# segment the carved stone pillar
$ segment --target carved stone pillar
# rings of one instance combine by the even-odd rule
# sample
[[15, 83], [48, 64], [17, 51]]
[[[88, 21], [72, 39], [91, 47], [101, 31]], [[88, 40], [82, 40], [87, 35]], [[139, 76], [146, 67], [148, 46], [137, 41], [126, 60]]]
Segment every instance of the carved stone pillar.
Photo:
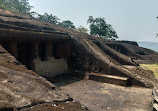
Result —
[[35, 64], [34, 60], [39, 58], [39, 43], [38, 42], [35, 42], [31, 43], [31, 50], [30, 48], [31, 52], [31, 61], [30, 62], [31, 70], [35, 71]]

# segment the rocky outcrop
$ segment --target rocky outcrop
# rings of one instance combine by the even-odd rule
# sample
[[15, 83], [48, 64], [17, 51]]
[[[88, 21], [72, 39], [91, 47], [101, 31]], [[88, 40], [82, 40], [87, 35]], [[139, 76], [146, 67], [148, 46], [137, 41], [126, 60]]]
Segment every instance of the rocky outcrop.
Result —
[[[117, 61], [117, 59], [114, 59], [106, 53], [92, 41], [86, 38], [76, 37], [78, 38], [75, 38], [78, 43], [79, 44], [75, 46], [78, 47], [75, 51], [79, 52], [81, 53], [77, 53], [78, 57], [77, 55], [79, 61], [77, 62], [80, 62], [81, 66], [83, 65], [85, 67], [79, 67], [84, 69], [85, 70], [91, 72], [99, 72], [110, 75], [113, 75], [125, 77], [129, 77], [131, 85], [142, 86], [148, 87], [152, 87], [157, 84], [157, 80], [152, 76], [154, 75], [150, 73], [140, 67], [134, 64], [136, 63], [134, 61], [132, 66], [135, 68], [128, 68], [124, 66], [124, 65]], [[80, 69], [80, 70], [84, 70], [82, 69]], [[78, 48], [80, 47], [81, 49]], [[82, 48], [82, 52], [81, 50]]]
[[[151, 50], [139, 47], [136, 42], [108, 40], [77, 32], [73, 30], [64, 28], [59, 26], [37, 20], [31, 17], [14, 14], [4, 13], [1, 10], [0, 19], [0, 29], [2, 33], [0, 33], [0, 43], [5, 47], [3, 42], [21, 39], [25, 41], [30, 39], [35, 41], [38, 39], [43, 40], [59, 40], [66, 39], [71, 42], [71, 49], [72, 47], [71, 55], [68, 60], [69, 69], [73, 72], [79, 72], [81, 71], [86, 73], [93, 72], [97, 72], [108, 75], [113, 75], [117, 76], [128, 77], [131, 85], [147, 87], [152, 87], [158, 83], [153, 74], [139, 67], [139, 63], [158, 63], [158, 53]], [[1, 90], [0, 95], [4, 95], [1, 102], [5, 102], [17, 108], [24, 108], [29, 107], [33, 105], [53, 102], [62, 101], [66, 101], [70, 99], [68, 96], [62, 93], [53, 85], [45, 79], [40, 76], [34, 72], [26, 69], [26, 67], [21, 64], [10, 54], [1, 47], [0, 48], [0, 74], [1, 78], [0, 85]]]
[[[69, 29], [64, 28], [56, 25], [44, 22], [42, 22], [33, 18], [16, 14], [12, 14], [4, 13], [1, 12], [0, 17], [1, 24], [0, 29], [1, 30], [5, 32], [0, 34], [0, 39], [3, 46], [3, 42], [8, 40], [12, 40], [13, 38], [16, 40], [20, 39], [25, 41], [30, 39], [33, 40], [42, 39], [40, 40], [45, 40], [54, 39], [52, 40], [66, 39], [71, 42], [71, 47], [72, 49], [71, 56], [68, 61], [69, 68], [73, 72], [77, 71], [92, 72], [98, 72], [106, 74], [127, 77], [129, 77], [132, 84], [150, 87], [153, 85], [153, 80], [155, 84], [155, 80], [151, 77], [149, 77], [149, 78], [137, 71], [133, 72], [134, 71], [127, 68], [123, 66], [126, 65], [131, 65], [137, 67], [139, 67], [139, 63], [154, 63], [158, 62], [158, 53], [155, 52], [148, 49], [143, 48], [139, 47], [137, 43], [135, 42], [127, 41], [123, 41], [107, 40], [102, 38], [96, 37], [86, 34], [80, 33], [76, 31]], [[60, 34], [60, 37], [56, 37], [57, 35], [59, 36]], [[7, 35], [10, 33], [11, 36]], [[138, 74], [136, 76], [135, 72]], [[6, 32], [9, 31], [9, 33]]]
[[[44, 78], [33, 72], [27, 69], [26, 68], [26, 67], [21, 64], [11, 55], [4, 49], [0, 46], [0, 52], [1, 50], [0, 57], [0, 110], [9, 111], [22, 110], [33, 111], [31, 107], [35, 107], [37, 108], [43, 106], [40, 110], [44, 110], [47, 111], [50, 107], [52, 111], [57, 108], [55, 107], [57, 106], [52, 106], [52, 104], [58, 104], [62, 107], [55, 111], [62, 110], [61, 108], [66, 106], [68, 110], [69, 109], [72, 109], [71, 108], [77, 111], [79, 108], [79, 111], [87, 111], [87, 109], [82, 107], [83, 106], [79, 104], [81, 103], [72, 102], [73, 99], [67, 95], [63, 93], [55, 86]], [[75, 107], [77, 103], [78, 107]], [[46, 107], [50, 106], [49, 107], [49, 108]]]

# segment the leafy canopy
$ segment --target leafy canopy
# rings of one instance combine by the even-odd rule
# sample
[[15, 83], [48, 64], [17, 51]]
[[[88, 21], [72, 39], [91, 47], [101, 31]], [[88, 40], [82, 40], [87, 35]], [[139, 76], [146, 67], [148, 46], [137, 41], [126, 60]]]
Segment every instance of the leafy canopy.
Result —
[[0, 4], [1, 4], [7, 7], [8, 8], [15, 10], [21, 13], [29, 14], [31, 9], [32, 8], [34, 7], [30, 6], [29, 2], [27, 1], [29, 0], [0, 0]]
[[52, 23], [53, 24], [57, 24], [58, 23], [60, 19], [56, 16], [51, 15], [53, 14], [44, 13], [44, 15], [42, 15], [38, 14], [37, 18], [43, 21]]
[[59, 23], [60, 26], [65, 27], [71, 29], [75, 29], [75, 27], [73, 23], [69, 20], [66, 20]]
[[45, 13], [42, 15], [35, 12], [31, 12], [32, 17], [36, 18], [43, 21], [58, 25], [60, 25], [60, 26], [72, 29], [75, 29], [75, 27], [73, 23], [69, 20], [67, 20], [60, 22], [60, 20], [57, 16], [53, 16], [52, 14]]
[[111, 25], [106, 23], [105, 18], [100, 18], [102, 17], [98, 18], [94, 18], [91, 16], [89, 16], [89, 19], [87, 21], [88, 24], [90, 24], [90, 34], [101, 37], [106, 38], [115, 39], [113, 38], [118, 38], [118, 37], [115, 31], [112, 27]]
[[80, 26], [77, 28], [78, 33], [79, 32], [86, 33], [88, 33], [88, 29], [84, 27]]

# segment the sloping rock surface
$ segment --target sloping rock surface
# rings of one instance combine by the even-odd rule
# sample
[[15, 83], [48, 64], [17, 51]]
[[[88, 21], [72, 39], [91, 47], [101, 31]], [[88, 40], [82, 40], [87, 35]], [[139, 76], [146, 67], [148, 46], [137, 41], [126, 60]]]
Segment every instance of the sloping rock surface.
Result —
[[[72, 51], [72, 61], [70, 61], [72, 67], [74, 67], [74, 70], [80, 70], [88, 72], [100, 72], [106, 74], [114, 75], [119, 76], [129, 77], [132, 83], [136, 85], [144, 86], [149, 87], [153, 87], [153, 84], [157, 84], [156, 80], [155, 79], [153, 80], [152, 74], [148, 77], [146, 76], [147, 72], [144, 69], [143, 74], [141, 72], [134, 70], [134, 71], [129, 69], [129, 68], [124, 67], [124, 65], [129, 65], [136, 66], [140, 68], [138, 64], [141, 63], [158, 63], [158, 53], [151, 50], [139, 47], [136, 42], [125, 41], [121, 41], [107, 40], [102, 38], [96, 37], [86, 34], [77, 32], [77, 31], [65, 28], [52, 24], [40, 21], [31, 17], [18, 14], [9, 13], [4, 11], [0, 11], [0, 29], [2, 33], [0, 33], [0, 40], [2, 41], [6, 41], [7, 39], [11, 40], [12, 38], [21, 39], [28, 39], [35, 40], [40, 39], [44, 40], [46, 39], [48, 40], [52, 38], [57, 39], [64, 39], [66, 38], [71, 41]], [[8, 66], [7, 64], [6, 67]]]
[[[18, 63], [18, 61], [4, 49], [0, 45], [0, 110], [5, 111], [9, 110], [10, 111], [17, 110], [36, 111], [31, 108], [33, 107], [37, 108], [37, 111], [50, 111], [54, 111], [56, 108], [56, 111], [61, 111], [64, 106], [65, 110], [66, 111], [71, 111], [72, 108], [75, 111], [87, 111], [87, 109], [77, 102], [72, 102], [72, 98], [71, 98], [67, 95], [63, 93], [55, 86], [51, 83], [46, 80], [45, 78], [41, 77], [37, 74], [36, 73], [29, 70], [24, 66], [22, 64]], [[61, 107], [52, 106], [56, 104]]]

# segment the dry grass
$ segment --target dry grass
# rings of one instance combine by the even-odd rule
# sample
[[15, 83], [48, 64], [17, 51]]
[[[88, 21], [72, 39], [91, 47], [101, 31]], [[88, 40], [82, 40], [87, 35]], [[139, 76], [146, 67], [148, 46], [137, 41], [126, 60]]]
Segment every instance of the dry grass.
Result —
[[142, 67], [148, 70], [152, 71], [156, 79], [158, 79], [158, 64], [141, 64]]

